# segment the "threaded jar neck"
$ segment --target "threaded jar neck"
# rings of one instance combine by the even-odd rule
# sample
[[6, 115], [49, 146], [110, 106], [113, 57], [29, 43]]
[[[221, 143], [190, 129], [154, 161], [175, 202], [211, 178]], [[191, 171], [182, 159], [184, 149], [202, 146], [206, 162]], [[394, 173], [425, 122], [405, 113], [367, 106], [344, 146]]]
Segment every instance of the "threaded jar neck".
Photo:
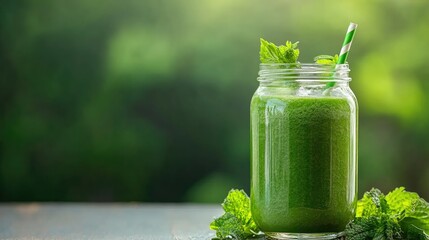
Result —
[[304, 63], [290, 64], [276, 63], [272, 64], [262, 63], [259, 71], [257, 80], [263, 85], [268, 84], [293, 81], [300, 82], [330, 82], [343, 83], [350, 82], [351, 78], [349, 76], [350, 69], [348, 64], [310, 64]]

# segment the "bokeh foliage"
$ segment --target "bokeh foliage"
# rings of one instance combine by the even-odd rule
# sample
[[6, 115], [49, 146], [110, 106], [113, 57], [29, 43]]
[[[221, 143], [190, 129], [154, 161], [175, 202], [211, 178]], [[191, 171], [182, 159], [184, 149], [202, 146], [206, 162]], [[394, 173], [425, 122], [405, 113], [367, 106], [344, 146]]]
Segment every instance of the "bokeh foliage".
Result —
[[289, 0], [258, 1], [250, 0], [193, 0], [183, 1], [149, 0], [142, 1], [62, 0], [2, 1], [0, 14], [0, 201], [46, 200], [79, 201], [183, 201], [220, 202], [231, 187], [249, 189], [249, 101], [257, 85], [259, 36], [279, 44], [287, 40], [300, 41], [301, 62], [310, 62], [315, 55], [338, 53], [349, 21], [358, 22], [359, 26], [349, 59], [353, 80], [352, 85], [360, 104], [359, 157], [359, 185], [361, 193], [373, 186], [386, 191], [401, 184], [429, 199], [429, 94], [429, 52], [425, 50], [429, 39], [429, 2], [422, 0], [403, 1], [373, 0], [354, 1], [314, 0], [293, 1]]

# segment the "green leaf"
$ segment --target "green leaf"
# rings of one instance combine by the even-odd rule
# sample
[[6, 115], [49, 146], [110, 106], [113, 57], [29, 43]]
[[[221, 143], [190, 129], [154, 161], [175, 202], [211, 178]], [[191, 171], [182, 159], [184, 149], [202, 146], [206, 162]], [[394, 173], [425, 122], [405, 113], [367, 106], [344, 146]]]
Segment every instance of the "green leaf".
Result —
[[429, 203], [420, 197], [417, 193], [411, 192], [407, 192], [404, 187], [399, 187], [401, 188], [397, 188], [386, 196], [386, 199], [392, 212], [392, 214], [396, 214], [399, 220], [403, 220], [405, 223], [409, 223], [422, 230], [429, 234]]
[[348, 240], [359, 240], [374, 239], [378, 239], [382, 240], [387, 239], [391, 240], [396, 239], [401, 239], [402, 235], [401, 236], [402, 230], [398, 223], [397, 223], [387, 215], [383, 213], [383, 215], [377, 217], [373, 216], [366, 218], [356, 218], [347, 225], [345, 232]]
[[232, 189], [228, 194], [223, 203], [222, 206], [225, 212], [221, 217], [217, 218], [210, 224], [210, 228], [216, 231], [217, 238], [224, 239], [228, 238], [241, 239], [245, 239], [257, 235], [260, 231], [253, 219], [251, 213], [250, 204], [250, 200], [247, 194], [242, 190], [238, 190]]
[[376, 218], [375, 217], [371, 217], [369, 218], [356, 218], [349, 223], [346, 227], [345, 232], [346, 235], [348, 240], [361, 240], [372, 239], [375, 235], [378, 223]]
[[336, 64], [338, 61], [338, 54], [337, 54], [333, 56], [329, 55], [320, 55], [315, 57], [314, 60], [317, 64]]
[[400, 213], [404, 212], [409, 212], [411, 209], [415, 201], [419, 200], [420, 198], [418, 194], [411, 192], [407, 192], [404, 187], [399, 187], [394, 190], [387, 195], [386, 199], [392, 211]]
[[405, 187], [401, 187], [394, 190], [385, 196], [379, 190], [374, 188], [370, 191], [365, 193], [362, 199], [358, 201], [356, 213], [356, 218], [349, 223], [346, 228], [346, 233], [347, 239], [358, 240], [368, 239], [391, 240], [396, 239], [429, 240], [429, 204], [416, 193], [405, 191]]
[[425, 232], [423, 229], [419, 228], [412, 224], [407, 224], [401, 227], [404, 229], [405, 235], [405, 239], [420, 240], [429, 240], [429, 235], [425, 233]]
[[260, 46], [260, 59], [261, 63], [297, 63], [299, 55], [299, 48], [297, 50], [298, 42], [292, 43], [290, 41], [286, 41], [285, 45], [276, 46], [275, 44], [267, 41], [261, 38], [260, 41], [261, 45]]
[[246, 193], [242, 190], [236, 190], [234, 189], [229, 192], [222, 205], [223, 209], [227, 212], [231, 213], [237, 216], [248, 218], [251, 217], [250, 212], [250, 200]]
[[397, 223], [386, 214], [383, 214], [379, 216], [371, 216], [367, 218], [356, 218], [347, 225], [345, 232], [348, 240], [356, 240], [377, 239], [382, 240], [389, 239], [387, 240], [401, 239], [401, 235], [402, 231], [398, 223]]
[[384, 213], [388, 212], [389, 208], [389, 207], [386, 200], [384, 195], [382, 194], [380, 190], [374, 188], [370, 190], [371, 191], [365, 193], [363, 198], [362, 199], [358, 201], [357, 206], [356, 213], [356, 217], [361, 217], [378, 216], [382, 213]]
[[211, 229], [216, 231], [216, 236], [221, 239], [225, 239], [229, 237], [231, 237], [237, 239], [244, 239], [245, 237], [241, 222], [237, 217], [230, 213], [225, 213], [220, 217], [214, 220], [210, 225]]

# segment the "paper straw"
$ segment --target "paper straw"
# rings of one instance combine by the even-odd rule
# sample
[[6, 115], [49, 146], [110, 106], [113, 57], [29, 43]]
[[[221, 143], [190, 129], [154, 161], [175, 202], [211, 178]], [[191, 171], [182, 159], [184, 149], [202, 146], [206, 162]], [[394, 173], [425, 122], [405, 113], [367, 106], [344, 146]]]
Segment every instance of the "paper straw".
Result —
[[354, 23], [350, 23], [340, 52], [339, 57], [337, 64], [345, 64], [347, 58], [352, 42], [354, 36], [358, 25]]
[[[358, 25], [354, 23], [350, 23], [343, 43], [342, 46], [337, 64], [345, 64], [352, 42], [354, 36]], [[326, 84], [326, 88], [330, 88], [334, 86], [335, 84], [335, 82], [330, 82]]]

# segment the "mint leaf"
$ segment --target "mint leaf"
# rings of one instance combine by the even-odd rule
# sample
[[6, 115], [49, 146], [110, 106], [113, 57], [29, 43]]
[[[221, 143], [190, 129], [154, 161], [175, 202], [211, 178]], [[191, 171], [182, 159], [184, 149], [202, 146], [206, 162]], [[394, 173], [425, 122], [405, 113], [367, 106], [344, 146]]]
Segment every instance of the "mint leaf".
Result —
[[371, 217], [369, 218], [357, 218], [352, 221], [348, 224], [347, 225], [345, 230], [346, 234], [348, 240], [362, 240], [371, 239], [375, 236], [376, 230], [379, 224], [376, 218], [375, 217]]
[[357, 218], [352, 221], [347, 225], [345, 230], [346, 234], [348, 240], [355, 240], [378, 239], [389, 239], [387, 240], [401, 239], [401, 235], [402, 231], [400, 227], [394, 220], [385, 215], [377, 217], [373, 216], [366, 218]]
[[367, 192], [365, 193], [362, 199], [358, 201], [357, 206], [356, 213], [356, 217], [361, 217], [380, 216], [381, 213], [385, 213], [387, 212], [389, 207], [385, 198], [384, 194], [382, 194], [380, 190], [374, 188]]
[[423, 232], [427, 236], [429, 233], [429, 203], [420, 197], [417, 193], [411, 192], [407, 192], [404, 187], [399, 187], [401, 188], [397, 188], [386, 196], [386, 199], [391, 209], [393, 215], [394, 213], [401, 222], [401, 226], [411, 234], [415, 235], [417, 231], [418, 232]]
[[285, 45], [278, 46], [261, 38], [260, 41], [260, 59], [261, 63], [297, 63], [299, 55], [299, 49], [297, 49], [298, 43], [291, 43], [290, 41], [286, 41]]
[[404, 216], [411, 213], [411, 211], [415, 202], [420, 200], [420, 196], [416, 193], [410, 192], [405, 191], [405, 187], [399, 187], [394, 190], [387, 195], [386, 199], [392, 211], [404, 214]]
[[337, 54], [333, 56], [329, 55], [320, 55], [315, 57], [314, 59], [315, 63], [320, 64], [336, 64], [338, 61], [338, 54]]
[[429, 235], [425, 233], [426, 232], [421, 229], [412, 224], [407, 224], [403, 226], [401, 225], [402, 228], [406, 230], [405, 231], [406, 238], [404, 239], [421, 240], [425, 240], [429, 239]]
[[356, 217], [347, 226], [345, 232], [348, 239], [356, 240], [377, 239], [417, 239], [429, 240], [429, 204], [416, 193], [405, 191], [405, 187], [399, 187], [385, 196], [380, 190], [374, 188], [364, 194], [363, 198], [357, 202]]
[[221, 217], [217, 218], [210, 224], [210, 228], [216, 231], [216, 236], [221, 239], [226, 239], [230, 238], [237, 239], [245, 239], [257, 235], [260, 231], [255, 222], [253, 221], [250, 208], [250, 200], [246, 193], [242, 190], [231, 189], [223, 203], [222, 206], [225, 212]]
[[374, 188], [365, 193], [362, 199], [357, 202], [356, 218], [349, 223], [346, 228], [346, 233], [347, 239], [357, 240], [376, 239], [384, 240], [385, 239], [392, 240], [397, 239], [401, 239], [402, 230], [396, 219], [390, 216], [390, 209], [385, 196], [380, 190]]
[[216, 236], [221, 239], [225, 239], [229, 237], [231, 237], [237, 239], [243, 239], [247, 236], [243, 235], [244, 231], [240, 220], [232, 214], [230, 213], [225, 213], [220, 217], [216, 219], [210, 224], [210, 228], [213, 230], [217, 231]]

